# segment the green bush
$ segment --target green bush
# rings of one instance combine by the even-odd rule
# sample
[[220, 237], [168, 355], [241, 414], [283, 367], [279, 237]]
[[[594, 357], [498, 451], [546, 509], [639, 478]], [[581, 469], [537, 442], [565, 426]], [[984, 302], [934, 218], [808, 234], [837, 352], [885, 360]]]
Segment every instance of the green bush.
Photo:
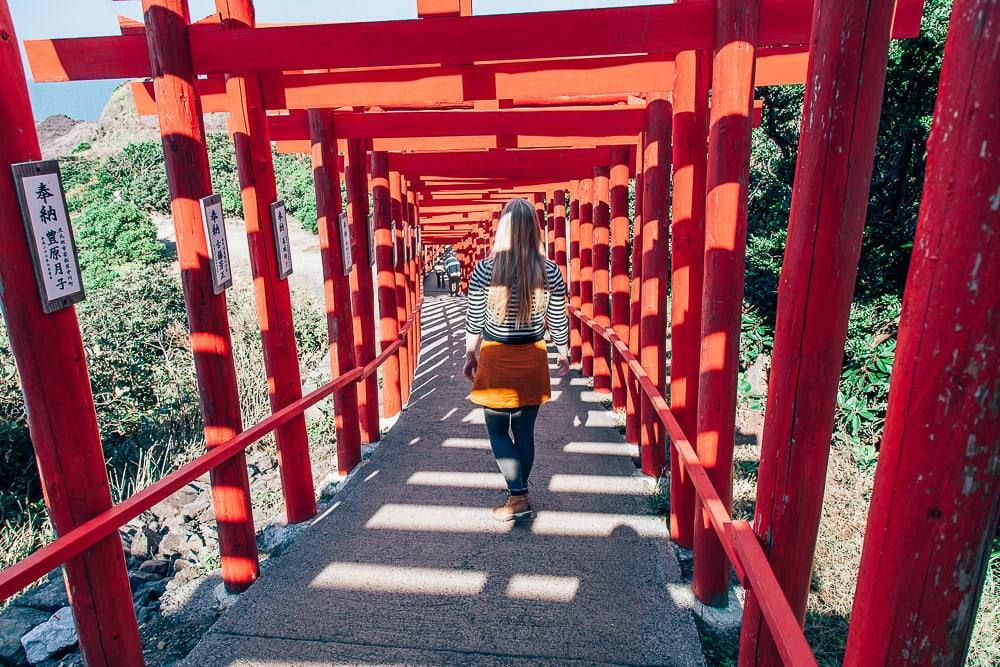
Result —
[[303, 228], [313, 233], [317, 233], [317, 214], [312, 166], [310, 158], [302, 155], [274, 153], [274, 164], [278, 195], [285, 202], [287, 211], [299, 221]]
[[85, 284], [88, 288], [110, 284], [125, 266], [146, 266], [158, 261], [163, 255], [163, 247], [157, 238], [157, 231], [149, 216], [130, 203], [110, 201], [94, 201], [73, 217], [74, 235]]
[[239, 175], [234, 146], [226, 133], [212, 133], [207, 135], [206, 141], [212, 180], [213, 192], [221, 196], [224, 214], [228, 217], [243, 217], [243, 211]]
[[161, 143], [148, 141], [128, 143], [120, 152], [107, 157], [98, 167], [96, 187], [89, 188], [82, 203], [88, 205], [96, 201], [112, 199], [129, 203], [144, 212], [170, 213], [169, 191]]

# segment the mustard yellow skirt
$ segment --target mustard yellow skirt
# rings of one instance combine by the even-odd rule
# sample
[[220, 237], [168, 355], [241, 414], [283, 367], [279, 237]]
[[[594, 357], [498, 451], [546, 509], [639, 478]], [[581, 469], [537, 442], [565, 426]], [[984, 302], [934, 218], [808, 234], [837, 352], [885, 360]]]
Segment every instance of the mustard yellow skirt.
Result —
[[472, 402], [482, 406], [497, 409], [508, 409], [541, 404], [546, 402], [552, 397], [546, 343], [542, 341], [525, 344], [508, 344], [485, 340], [481, 346], [477, 371], [469, 398]]

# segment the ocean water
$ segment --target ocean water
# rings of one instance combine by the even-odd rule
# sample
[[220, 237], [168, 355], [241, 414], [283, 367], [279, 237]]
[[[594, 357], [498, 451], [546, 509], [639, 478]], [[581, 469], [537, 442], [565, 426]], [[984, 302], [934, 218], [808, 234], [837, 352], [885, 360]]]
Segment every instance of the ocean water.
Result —
[[40, 121], [51, 115], [62, 114], [78, 120], [98, 120], [113, 90], [126, 80], [117, 80], [83, 81], [48, 83], [35, 83], [29, 81], [28, 85], [34, 118]]

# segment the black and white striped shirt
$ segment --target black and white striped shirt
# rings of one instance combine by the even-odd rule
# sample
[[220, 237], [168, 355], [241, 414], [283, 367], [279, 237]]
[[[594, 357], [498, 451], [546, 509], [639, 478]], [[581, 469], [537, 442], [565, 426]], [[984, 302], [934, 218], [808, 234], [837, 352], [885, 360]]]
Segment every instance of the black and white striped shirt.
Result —
[[517, 303], [513, 300], [509, 303], [506, 322], [497, 323], [487, 310], [488, 293], [492, 278], [493, 262], [490, 258], [476, 264], [469, 282], [466, 327], [468, 333], [476, 335], [482, 334], [484, 340], [512, 344], [533, 343], [544, 339], [546, 325], [556, 345], [567, 345], [569, 337], [569, 327], [566, 305], [566, 287], [561, 273], [556, 264], [548, 259], [545, 263], [547, 304], [544, 310], [533, 314], [530, 323], [521, 325], [516, 323]]

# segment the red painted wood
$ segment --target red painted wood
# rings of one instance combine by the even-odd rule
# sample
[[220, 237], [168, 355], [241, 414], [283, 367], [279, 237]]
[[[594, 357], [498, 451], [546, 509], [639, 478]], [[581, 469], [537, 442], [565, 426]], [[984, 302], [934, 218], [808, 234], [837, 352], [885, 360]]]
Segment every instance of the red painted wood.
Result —
[[[720, 3], [716, 18], [716, 47], [713, 55], [711, 123], [707, 172], [707, 185], [702, 330], [698, 406], [697, 452], [716, 489], [728, 508], [731, 504], [739, 342], [744, 280], [747, 201], [749, 174], [750, 117], [753, 100], [754, 47], [758, 34], [758, 8], [756, 0], [738, 4]], [[706, 604], [724, 606], [728, 598], [728, 566], [717, 536], [702, 511], [695, 521], [693, 588], [698, 599]]]
[[902, 310], [885, 423], [846, 650], [845, 665], [932, 664], [963, 665], [1000, 513], [1000, 410], [1000, 263], [997, 251], [1000, 228], [999, 161], [1000, 131], [995, 104], [1000, 103], [1000, 7], [995, 0], [956, 0], [945, 47], [932, 128], [927, 147], [926, 176]]
[[[336, 380], [356, 370], [350, 279], [344, 275], [338, 218], [342, 211], [340, 171], [338, 167], [337, 144], [332, 111], [324, 110], [311, 110], [309, 114], [313, 145], [312, 164], [317, 207], [320, 254], [324, 277], [324, 290], [332, 377]], [[333, 397], [337, 443], [338, 472], [342, 475], [349, 473], [361, 460], [361, 445], [357, 391], [352, 381], [337, 390]]]
[[[0, 78], [6, 83], [0, 103], [0, 232], [5, 240], [0, 245], [0, 301], [24, 399], [29, 429], [48, 514], [57, 535], [64, 535], [111, 507], [111, 498], [83, 344], [73, 306], [45, 315], [42, 310], [10, 164], [42, 159], [16, 36], [6, 0], [0, 0]], [[90, 665], [111, 665], [121, 657], [136, 665], [142, 663], [142, 650], [132, 602], [122, 544], [117, 534], [108, 534], [84, 553], [65, 563], [64, 575], [83, 654]]]
[[[414, 230], [418, 222], [419, 210], [416, 204], [415, 192], [408, 189], [405, 192], [407, 200], [407, 213], [403, 236], [404, 246], [409, 247], [411, 259], [415, 234]], [[415, 274], [415, 264], [412, 259], [403, 263], [407, 301], [407, 319], [414, 317], [417, 299], [417, 282]], [[419, 350], [419, 337], [415, 328], [410, 331], [407, 343], [407, 349], [410, 356], [410, 383], [412, 384], [418, 362]], [[463, 269], [465, 269], [468, 262], [464, 262]]]
[[[643, 174], [644, 132], [637, 134], [635, 157], [635, 186], [631, 249], [631, 268], [629, 314], [628, 346], [632, 355], [638, 358], [640, 351], [639, 325], [641, 317], [642, 245]], [[640, 444], [641, 395], [637, 379], [631, 371], [628, 376], [629, 384], [626, 400], [626, 422], [625, 435], [626, 441], [635, 444]]]
[[[667, 253], [670, 193], [668, 188], [671, 153], [671, 106], [665, 93], [652, 93], [648, 99], [646, 128], [644, 134], [643, 158], [642, 245], [642, 273], [639, 330], [639, 358], [647, 374], [661, 395], [665, 395], [667, 384], [665, 368], [666, 310]], [[645, 475], [660, 477], [665, 469], [665, 434], [656, 417], [656, 410], [647, 398], [640, 400], [640, 437], [642, 469]]]
[[[311, 70], [333, 68], [393, 67], [434, 64], [454, 65], [483, 61], [508, 61], [513, 53], [523, 60], [628, 54], [662, 54], [713, 47], [711, 2], [683, 2], [669, 5], [438, 18], [433, 21], [413, 20], [258, 27], [247, 34], [227, 32], [212, 24], [200, 25], [191, 37], [194, 66], [198, 74], [224, 74], [230, 72], [265, 70]], [[27, 41], [25, 45], [35, 81], [58, 81], [103, 78], [141, 78], [149, 73], [141, 35]], [[762, 0], [759, 46], [783, 46], [809, 43], [810, 7], [796, 0]], [[920, 13], [911, 9], [900, 16], [910, 23], [898, 26], [898, 36], [914, 36]], [[587, 68], [584, 61], [566, 67]]]
[[[398, 337], [399, 322], [397, 316], [395, 273], [393, 262], [393, 234], [390, 225], [392, 218], [388, 163], [388, 155], [383, 152], [372, 152], [371, 157], [372, 197], [375, 234], [375, 259], [378, 289], [380, 349], [384, 350], [393, 344]], [[402, 408], [401, 395], [400, 364], [399, 355], [394, 355], [382, 366], [382, 393], [383, 413], [387, 418], [396, 416]]]
[[[159, 109], [159, 121], [171, 198], [171, 208], [205, 428], [206, 446], [213, 449], [242, 432], [240, 402], [232, 353], [225, 293], [214, 294], [199, 200], [212, 192], [202, 115], [193, 83], [195, 79], [188, 42], [188, 11], [186, 0], [143, 0], [146, 35]], [[245, 456], [239, 453], [211, 472], [212, 493], [219, 535], [223, 577], [227, 591], [243, 591], [256, 580], [259, 570]]]
[[[701, 340], [702, 290], [704, 251], [704, 222], [708, 124], [709, 58], [706, 52], [685, 51], [677, 55], [674, 75], [673, 162], [674, 166], [671, 235], [671, 333], [670, 400], [671, 410], [686, 433], [696, 434], [697, 428], [698, 378]], [[689, 549], [693, 546], [695, 511], [694, 491], [675, 450], [671, 450], [670, 521], [671, 539], [680, 546]]]
[[517, 150], [500, 149], [487, 151], [441, 151], [394, 153], [390, 154], [390, 168], [408, 174], [416, 174], [422, 176], [460, 176], [498, 174], [502, 176], [518, 171], [528, 173], [551, 174], [574, 169], [588, 171], [596, 164], [607, 163], [610, 159], [610, 147], [605, 147], [591, 148], [568, 148]]
[[417, 15], [422, 18], [446, 16], [452, 16], [471, 15], [471, 0], [417, 0]]
[[563, 277], [564, 283], [568, 284], [567, 244], [566, 225], [566, 192], [564, 188], [555, 189], [553, 198], [554, 202], [553, 217], [554, 222], [555, 238], [554, 244], [555, 250], [555, 261], [561, 272]]
[[[392, 241], [395, 249], [394, 255], [397, 261], [393, 264], [393, 278], [394, 282], [397, 324], [399, 328], [403, 327], [408, 318], [405, 287], [405, 277], [402, 270], [403, 236], [403, 229], [404, 221], [403, 214], [401, 177], [398, 171], [390, 171], [389, 175], [391, 218], [396, 224]], [[411, 378], [412, 353], [405, 341], [399, 353], [401, 388], [401, 403], [404, 407], [409, 401]]]
[[[610, 300], [610, 225], [609, 182], [610, 170], [608, 166], [594, 167], [593, 192], [593, 240], [592, 261], [593, 317], [600, 325], [607, 327], [611, 325]], [[594, 391], [600, 393], [610, 393], [612, 384], [610, 360], [610, 347], [605, 339], [598, 336], [592, 338], [594, 360], [593, 365]]]
[[[260, 79], [257, 73], [239, 73], [227, 77], [227, 90], [230, 102], [229, 129], [234, 142], [255, 292], [270, 404], [272, 412], [302, 398], [302, 388], [288, 282], [280, 277], [270, 206], [277, 198], [267, 119], [262, 102]], [[275, 430], [278, 459], [287, 522], [297, 523], [311, 518], [317, 511], [304, 415]], [[215, 0], [224, 29], [240, 30], [254, 27], [254, 10], [251, 0]]]
[[[368, 227], [368, 182], [365, 147], [361, 140], [348, 140], [345, 164], [345, 177], [349, 220], [352, 233], [354, 265], [350, 275], [356, 365], [365, 366], [375, 355], [374, 297], [373, 278], [369, 252]], [[377, 442], [380, 438], [377, 377], [371, 376], [358, 385], [358, 401], [362, 443]]]
[[[577, 309], [581, 308], [580, 260], [581, 240], [580, 236], [579, 197], [579, 180], [571, 180], [569, 188], [570, 196], [569, 253], [569, 297], [570, 306]], [[582, 363], [582, 344], [581, 325], [579, 319], [574, 315], [570, 315], [570, 360], [573, 364]]]
[[548, 256], [548, 245], [546, 241], [546, 230], [545, 197], [543, 193], [535, 192], [530, 199], [533, 204], [537, 223], [541, 233], [542, 242], [546, 247], [546, 256]]
[[[593, 317], [593, 239], [593, 178], [589, 177], [579, 180], [580, 248], [580, 309], [589, 317]], [[581, 343], [581, 368], [584, 376], [593, 376], [594, 364], [593, 334], [591, 329], [580, 323]]]
[[[866, 214], [880, 114], [893, 2], [822, 1], [815, 5], [810, 75], [805, 97], [785, 254], [778, 290], [777, 322], [759, 471], [754, 527], [798, 622], [804, 622], [816, 541], [822, 510], [827, 465], [848, 322]], [[745, 602], [740, 655], [742, 664], [778, 665], [782, 660], [764, 621], [759, 598], [750, 592]]]
[[[620, 146], [612, 151], [610, 174], [610, 271], [610, 321], [621, 340], [628, 340], [630, 305], [629, 250], [629, 224], [628, 209], [630, 168], [629, 163], [630, 152], [628, 146]], [[627, 369], [619, 354], [612, 350], [612, 405], [614, 409], [621, 410], [626, 408], [627, 381]]]
[[[401, 342], [397, 342], [393, 347], [382, 353], [365, 368], [355, 368], [310, 393], [298, 401], [274, 413], [230, 440], [210, 450], [120, 503], [88, 520], [26, 558], [0, 572], [0, 601], [5, 601], [53, 569], [86, 551], [105, 538], [116, 533], [119, 528], [193, 481], [215, 468], [320, 401], [345, 388], [352, 388], [354, 382], [372, 373], [392, 354], [396, 352]], [[401, 331], [401, 335], [412, 329], [416, 322], [410, 321]]]

